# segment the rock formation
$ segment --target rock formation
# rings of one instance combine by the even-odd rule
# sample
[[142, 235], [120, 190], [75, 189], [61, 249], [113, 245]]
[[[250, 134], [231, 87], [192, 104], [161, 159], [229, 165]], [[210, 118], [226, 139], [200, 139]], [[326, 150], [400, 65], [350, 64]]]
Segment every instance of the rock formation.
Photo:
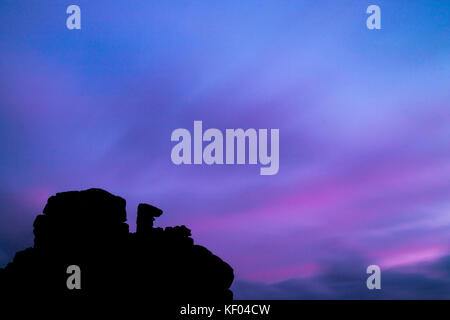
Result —
[[[184, 226], [157, 228], [153, 227], [154, 219], [162, 214], [162, 210], [147, 204], [139, 204], [138, 209], [136, 233], [130, 233], [126, 218], [125, 200], [100, 189], [91, 189], [82, 191], [63, 192], [49, 198], [42, 215], [37, 216], [34, 223], [34, 246], [17, 253], [12, 261], [4, 269], [0, 269], [0, 293], [12, 295], [57, 298], [85, 297], [92, 298], [122, 297], [127, 300], [144, 300], [148, 303], [160, 301], [210, 301], [214, 302], [232, 299], [232, 293], [229, 289], [234, 277], [232, 268], [218, 257], [202, 246], [194, 245], [190, 230]], [[78, 265], [81, 271], [81, 289], [69, 290], [66, 284], [69, 275], [66, 268], [71, 265]]]

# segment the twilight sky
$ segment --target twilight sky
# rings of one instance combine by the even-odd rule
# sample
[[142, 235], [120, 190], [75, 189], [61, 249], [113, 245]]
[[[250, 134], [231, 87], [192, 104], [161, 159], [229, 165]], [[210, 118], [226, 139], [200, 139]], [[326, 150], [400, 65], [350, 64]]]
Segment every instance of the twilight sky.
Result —
[[[450, 1], [361, 0], [209, 1], [45, 1], [3, 0], [0, 4], [0, 254], [0, 267], [12, 259], [14, 253], [32, 244], [32, 221], [42, 210], [48, 197], [58, 192], [98, 186], [127, 199], [128, 219], [133, 231], [138, 202], [148, 202], [165, 210], [157, 225], [188, 225], [195, 240], [226, 260], [235, 269], [235, 298], [450, 298]], [[280, 128], [280, 170], [276, 176], [260, 176], [258, 166], [177, 166], [171, 163], [171, 132], [179, 127], [193, 130], [193, 120], [203, 120], [203, 128]], [[382, 292], [367, 291], [365, 268], [377, 263], [382, 269]], [[377, 3], [382, 9], [382, 30], [372, 32], [366, 28], [366, 7]], [[72, 3], [81, 6], [82, 31], [66, 30], [66, 7]]]

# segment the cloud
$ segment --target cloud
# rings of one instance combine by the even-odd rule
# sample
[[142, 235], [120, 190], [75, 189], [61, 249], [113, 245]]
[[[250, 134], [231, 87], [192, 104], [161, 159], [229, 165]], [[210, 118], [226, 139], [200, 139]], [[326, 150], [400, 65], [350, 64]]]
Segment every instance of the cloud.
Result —
[[[303, 279], [293, 279], [271, 284], [241, 280], [236, 280], [233, 286], [236, 299], [286, 299], [290, 300], [301, 299], [450, 299], [450, 254], [433, 262], [402, 269], [393, 269], [381, 270], [381, 290], [368, 290], [366, 286], [367, 275], [361, 263], [341, 265], [336, 265], [321, 275]], [[359, 264], [360, 268], [354, 267]]]

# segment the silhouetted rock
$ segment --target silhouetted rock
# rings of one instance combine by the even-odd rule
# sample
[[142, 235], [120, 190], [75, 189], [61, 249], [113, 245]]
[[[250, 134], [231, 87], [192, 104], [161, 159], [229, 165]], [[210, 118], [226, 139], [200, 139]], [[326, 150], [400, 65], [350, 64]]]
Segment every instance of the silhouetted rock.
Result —
[[143, 203], [142, 203], [138, 205], [137, 218], [137, 222], [136, 220], [137, 227], [136, 229], [137, 233], [143, 233], [150, 232], [153, 227], [153, 223], [155, 219], [155, 217], [157, 217], [161, 216], [162, 212], [162, 210], [151, 205]]
[[[229, 289], [234, 278], [233, 269], [226, 263], [202, 246], [194, 245], [190, 230], [184, 226], [168, 227], [164, 229], [153, 227], [154, 219], [162, 214], [162, 210], [147, 204], [140, 204], [138, 208], [137, 233], [130, 233], [126, 220], [125, 200], [100, 189], [59, 193], [49, 198], [42, 215], [38, 215], [34, 222], [34, 246], [16, 253], [13, 261], [0, 271], [0, 293], [4, 294], [48, 298], [70, 298], [74, 297], [103, 298], [113, 297], [123, 301], [140, 301], [145, 300], [147, 304], [160, 301], [220, 301], [232, 299], [232, 293]], [[81, 270], [81, 289], [68, 290], [66, 283], [68, 277], [67, 268], [71, 265], [78, 265]]]

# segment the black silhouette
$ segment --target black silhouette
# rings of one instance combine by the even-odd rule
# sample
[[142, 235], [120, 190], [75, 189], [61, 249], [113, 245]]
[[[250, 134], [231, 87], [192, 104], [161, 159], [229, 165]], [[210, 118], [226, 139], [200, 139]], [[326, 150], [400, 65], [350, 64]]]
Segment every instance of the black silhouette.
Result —
[[[71, 299], [75, 297], [102, 298], [114, 297], [123, 301], [131, 301], [144, 300], [150, 304], [160, 301], [207, 301], [214, 302], [232, 299], [232, 293], [229, 289], [234, 278], [233, 269], [226, 263], [202, 246], [194, 245], [190, 230], [184, 226], [157, 228], [153, 227], [154, 219], [162, 214], [162, 210], [147, 204], [139, 204], [138, 209], [136, 233], [130, 233], [126, 219], [125, 200], [100, 189], [59, 193], [49, 198], [42, 215], [38, 215], [34, 222], [34, 246], [17, 253], [12, 261], [4, 269], [0, 269], [0, 293], [4, 294], [46, 298]], [[67, 267], [71, 265], [78, 265], [81, 270], [81, 289], [69, 290], [66, 284], [68, 276]]]

